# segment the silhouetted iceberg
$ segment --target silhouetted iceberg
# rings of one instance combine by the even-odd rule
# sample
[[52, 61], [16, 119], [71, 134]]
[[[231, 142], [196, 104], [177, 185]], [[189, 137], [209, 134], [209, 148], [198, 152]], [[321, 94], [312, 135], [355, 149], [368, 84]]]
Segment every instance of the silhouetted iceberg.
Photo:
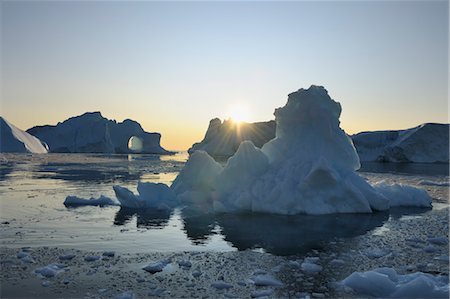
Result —
[[201, 142], [193, 144], [193, 146], [187, 151], [191, 154], [197, 150], [202, 150], [215, 157], [228, 157], [234, 154], [242, 141], [249, 140], [256, 146], [260, 148], [268, 141], [275, 137], [275, 129], [276, 125], [274, 121], [250, 123], [237, 123], [232, 120], [226, 120], [222, 122], [219, 118], [215, 118], [210, 121], [210, 123], [204, 138]]
[[139, 123], [129, 119], [119, 123], [114, 120], [109, 120], [103, 117], [100, 112], [93, 112], [70, 118], [54, 126], [50, 125], [40, 126], [36, 126], [26, 131], [39, 138], [48, 144], [50, 152], [89, 153], [145, 153], [166, 154], [170, 152], [161, 147], [160, 143], [161, 135], [158, 133], [149, 133], [144, 131]]

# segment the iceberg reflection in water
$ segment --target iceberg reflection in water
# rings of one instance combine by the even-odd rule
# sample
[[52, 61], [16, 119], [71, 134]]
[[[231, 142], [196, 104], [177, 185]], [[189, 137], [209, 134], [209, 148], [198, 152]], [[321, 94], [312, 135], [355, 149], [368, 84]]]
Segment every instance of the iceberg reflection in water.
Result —
[[427, 211], [427, 209], [408, 208], [395, 208], [392, 213], [386, 212], [380, 212], [369, 214], [338, 214], [317, 216], [305, 215], [286, 216], [282, 215], [258, 214], [219, 214], [203, 213], [189, 209], [162, 210], [150, 209], [141, 210], [121, 208], [117, 213], [114, 220], [114, 225], [123, 225], [129, 222], [136, 215], [136, 224], [138, 228], [160, 229], [168, 225], [170, 218], [175, 214], [180, 214], [183, 225], [182, 229], [193, 245], [204, 245], [215, 235], [219, 235], [234, 248], [238, 250], [259, 249], [272, 254], [285, 256], [304, 253], [312, 249], [319, 249], [328, 242], [342, 238], [351, 238], [361, 235], [382, 226], [391, 217], [397, 219], [405, 215], [419, 214]]
[[208, 215], [184, 215], [183, 220], [186, 234], [193, 242], [206, 238], [208, 234], [213, 234], [215, 225], [219, 225], [219, 230], [225, 240], [238, 250], [255, 249], [262, 249], [267, 252], [277, 255], [291, 255], [305, 252], [311, 249], [319, 249], [322, 243], [338, 238], [349, 238], [364, 234], [373, 229], [382, 226], [389, 217], [389, 213], [384, 212], [369, 214], [340, 214], [316, 216], [308, 215], [298, 215], [292, 216], [261, 214], [223, 214], [212, 217]]

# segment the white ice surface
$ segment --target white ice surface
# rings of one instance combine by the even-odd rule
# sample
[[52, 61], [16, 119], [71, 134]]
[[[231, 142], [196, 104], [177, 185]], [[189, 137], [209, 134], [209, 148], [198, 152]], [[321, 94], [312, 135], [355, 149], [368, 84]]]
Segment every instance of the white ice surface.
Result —
[[126, 188], [121, 187], [117, 185], [113, 186], [116, 196], [121, 206], [123, 207], [139, 209], [144, 208], [148, 208], [167, 209], [176, 206], [177, 200], [174, 193], [167, 185], [160, 183], [143, 182], [139, 182], [137, 189], [139, 195], [136, 195], [131, 191]]
[[449, 294], [449, 290], [448, 277], [440, 276], [435, 276], [419, 272], [403, 275], [399, 275], [393, 268], [380, 268], [372, 271], [362, 272], [355, 272], [343, 280], [342, 284], [354, 290], [357, 294], [362, 295], [387, 298], [448, 298]]
[[407, 206], [422, 207], [427, 208], [431, 208], [432, 204], [432, 199], [425, 190], [414, 187], [408, 185], [400, 184], [390, 184], [383, 182], [381, 182], [374, 185], [374, 187], [377, 191], [385, 196], [389, 201], [389, 207]]
[[42, 153], [47, 153], [48, 151], [43, 142], [34, 136], [18, 128], [12, 124], [2, 117], [0, 117], [0, 152], [19, 152]]

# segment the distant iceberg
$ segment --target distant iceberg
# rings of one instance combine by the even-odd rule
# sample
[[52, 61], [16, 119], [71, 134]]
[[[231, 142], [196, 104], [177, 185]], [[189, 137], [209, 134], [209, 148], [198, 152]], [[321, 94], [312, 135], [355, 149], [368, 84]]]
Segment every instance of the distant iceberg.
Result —
[[48, 149], [46, 144], [34, 136], [26, 132], [21, 130], [12, 124], [2, 117], [0, 117], [0, 152], [32, 153], [47, 153]]
[[238, 124], [231, 120], [226, 120], [222, 122], [219, 118], [213, 118], [210, 122], [204, 138], [201, 142], [193, 144], [191, 148], [187, 151], [191, 154], [195, 151], [202, 150], [215, 157], [228, 157], [234, 154], [242, 141], [251, 141], [256, 146], [260, 148], [268, 141], [275, 137], [275, 129], [276, 125], [275, 121], [248, 123], [240, 123]]
[[362, 132], [352, 136], [353, 142], [362, 161], [393, 162], [441, 163], [449, 163], [449, 124], [426, 123], [411, 129], [392, 131], [384, 131]]
[[[353, 142], [361, 161], [366, 162], [420, 163], [449, 163], [449, 124], [430, 123], [426, 123], [416, 127], [404, 130], [376, 131], [363, 132], [350, 136]], [[197, 150], [202, 150], [214, 157], [230, 157], [236, 152], [241, 142], [248, 140], [253, 142], [256, 147], [260, 148], [275, 137], [276, 124], [274, 121], [251, 123], [245, 123], [238, 125], [230, 120], [222, 122], [217, 118], [211, 120], [204, 138], [201, 142], [195, 144], [187, 151], [191, 154]]]
[[171, 153], [160, 146], [161, 135], [158, 133], [149, 133], [144, 131], [140, 124], [132, 120], [128, 119], [118, 123], [113, 120], [109, 120], [103, 117], [100, 112], [90, 112], [82, 115], [70, 118], [54, 126], [49, 125], [41, 126], [36, 126], [26, 131], [39, 138], [48, 144], [50, 152], [91, 153], [143, 153], [164, 154]]

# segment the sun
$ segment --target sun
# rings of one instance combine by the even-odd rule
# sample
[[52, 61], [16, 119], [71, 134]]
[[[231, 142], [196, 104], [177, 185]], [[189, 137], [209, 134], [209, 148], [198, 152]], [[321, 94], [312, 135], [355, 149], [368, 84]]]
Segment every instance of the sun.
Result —
[[246, 106], [242, 104], [236, 104], [230, 108], [228, 116], [232, 121], [239, 124], [240, 123], [248, 121], [249, 117], [249, 112]]

